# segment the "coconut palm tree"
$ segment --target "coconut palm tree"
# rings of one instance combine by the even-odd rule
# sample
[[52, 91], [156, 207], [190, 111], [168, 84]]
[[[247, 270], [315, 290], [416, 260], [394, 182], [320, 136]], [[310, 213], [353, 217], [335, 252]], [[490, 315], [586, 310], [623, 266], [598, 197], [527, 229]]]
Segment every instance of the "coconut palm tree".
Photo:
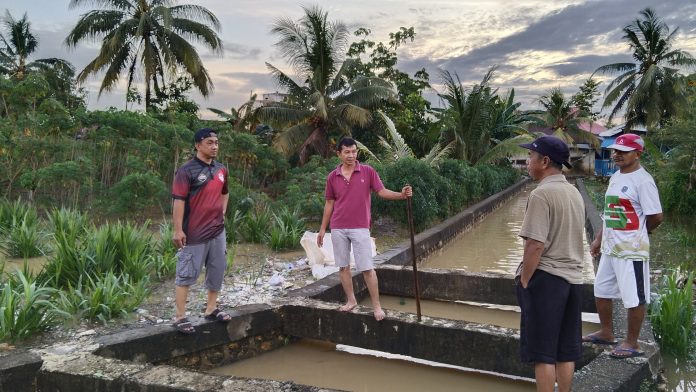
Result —
[[328, 21], [328, 14], [318, 7], [303, 7], [305, 14], [298, 22], [288, 18], [280, 18], [275, 22], [272, 33], [280, 37], [276, 45], [295, 73], [303, 82], [298, 82], [275, 66], [265, 63], [275, 80], [289, 95], [285, 102], [276, 102], [259, 109], [259, 119], [267, 121], [282, 129], [274, 140], [274, 146], [288, 155], [298, 153], [300, 165], [306, 162], [313, 153], [328, 157], [330, 153], [329, 136], [350, 135], [354, 127], [368, 127], [372, 122], [371, 111], [379, 108], [386, 101], [395, 99], [396, 94], [392, 84], [377, 77], [360, 77], [350, 81], [347, 76], [357, 63], [352, 59], [344, 60], [348, 42], [349, 32], [344, 23]]
[[642, 124], [650, 127], [658, 124], [683, 108], [686, 103], [685, 85], [676, 67], [696, 67], [696, 59], [686, 52], [672, 47], [679, 28], [675, 28], [671, 33], [669, 28], [655, 13], [650, 7], [639, 12], [643, 19], [637, 19], [623, 29], [624, 38], [632, 49], [634, 62], [608, 64], [598, 68], [595, 73], [620, 74], [606, 87], [603, 108], [613, 106], [609, 121], [624, 108], [627, 125]]
[[231, 108], [229, 113], [219, 109], [210, 107], [207, 109], [216, 114], [227, 122], [231, 124], [234, 130], [252, 132], [254, 127], [257, 125], [256, 116], [256, 111], [254, 108], [256, 101], [257, 95], [252, 92], [249, 99], [238, 108]]
[[[376, 156], [369, 148], [358, 142], [358, 148], [372, 159], [378, 162], [384, 161], [389, 162], [393, 162], [403, 158], [416, 158], [416, 155], [397, 130], [392, 120], [383, 112], [380, 109], [377, 113], [380, 120], [387, 135], [387, 139], [381, 136], [378, 137], [379, 143], [383, 148], [385, 153], [383, 159]], [[454, 147], [455, 141], [444, 147], [437, 144], [424, 156], [419, 159], [432, 167], [438, 167], [442, 161], [449, 157]]]
[[70, 48], [85, 40], [100, 39], [102, 44], [99, 53], [78, 75], [78, 82], [84, 82], [90, 75], [105, 72], [99, 92], [109, 91], [116, 85], [123, 73], [127, 75], [127, 91], [129, 91], [136, 76], [140, 71], [144, 76], [146, 109], [151, 109], [152, 89], [157, 95], [166, 84], [166, 78], [175, 79], [179, 70], [190, 76], [195, 87], [203, 96], [207, 96], [213, 88], [213, 83], [196, 49], [190, 41], [195, 41], [221, 54], [223, 49], [221, 40], [216, 33], [221, 28], [218, 19], [207, 9], [198, 5], [176, 5], [176, 0], [71, 0], [70, 7], [92, 5], [102, 8], [84, 13], [65, 41]]
[[552, 130], [554, 136], [561, 138], [570, 145], [579, 142], [584, 142], [598, 147], [598, 141], [596, 137], [590, 133], [585, 131], [580, 128], [580, 123], [591, 121], [590, 115], [583, 110], [575, 107], [572, 99], [566, 99], [564, 94], [560, 88], [556, 87], [549, 90], [549, 93], [540, 97], [538, 102], [545, 109], [541, 114], [536, 116], [536, 126]]
[[74, 75], [74, 68], [70, 63], [62, 59], [56, 58], [37, 59], [30, 62], [29, 57], [38, 49], [38, 41], [31, 31], [31, 26], [26, 13], [18, 20], [14, 19], [10, 12], [6, 11], [5, 17], [3, 18], [2, 23], [6, 30], [6, 34], [0, 34], [0, 43], [3, 45], [0, 48], [0, 73], [5, 74], [18, 80], [22, 80], [28, 72], [45, 71], [43, 72], [55, 71], [62, 74]]
[[520, 104], [514, 102], [514, 91], [510, 92], [506, 97], [502, 98], [497, 94], [497, 89], [491, 88], [490, 82], [494, 75], [495, 67], [489, 70], [480, 83], [476, 84], [468, 92], [463, 86], [457, 74], [445, 70], [440, 73], [445, 87], [445, 92], [439, 95], [446, 105], [445, 109], [438, 110], [445, 126], [440, 138], [440, 145], [447, 145], [454, 141], [454, 157], [465, 160], [472, 164], [476, 163], [492, 146], [496, 144], [501, 136], [510, 134], [523, 129], [522, 124], [528, 120], [520, 115], [518, 108]]

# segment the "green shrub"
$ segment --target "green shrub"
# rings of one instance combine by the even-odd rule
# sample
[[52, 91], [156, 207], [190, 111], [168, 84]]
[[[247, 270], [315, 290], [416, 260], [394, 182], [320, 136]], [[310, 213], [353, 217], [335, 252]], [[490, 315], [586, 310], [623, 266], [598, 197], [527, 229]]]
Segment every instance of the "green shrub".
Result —
[[176, 252], [177, 250], [172, 240], [173, 234], [173, 229], [171, 223], [167, 222], [161, 222], [159, 225], [159, 237], [155, 243], [154, 248], [153, 264], [156, 272], [156, 276], [160, 279], [164, 279], [174, 275], [176, 267]]
[[694, 319], [695, 313], [693, 301], [693, 282], [696, 275], [693, 271], [684, 275], [677, 270], [663, 277], [663, 285], [656, 300], [650, 304], [649, 315], [655, 336], [662, 351], [683, 357], [688, 354], [688, 350], [694, 338]]
[[323, 208], [325, 201], [324, 195], [327, 175], [340, 163], [337, 158], [327, 160], [323, 160], [318, 156], [314, 156], [305, 165], [291, 169], [286, 179], [273, 184], [271, 192], [276, 195], [276, 205], [284, 206], [292, 210], [297, 210], [301, 216], [310, 219], [321, 219]]
[[15, 203], [16, 208], [12, 207], [8, 213], [12, 215], [8, 225], [0, 228], [0, 251], [10, 257], [15, 257], [30, 258], [46, 254], [50, 248], [47, 243], [47, 237], [46, 233], [41, 226], [36, 209], [19, 205], [19, 203]]
[[69, 286], [65, 291], [61, 291], [57, 297], [55, 306], [58, 315], [65, 320], [74, 322], [83, 318], [92, 321], [100, 320], [104, 323], [110, 319], [124, 315], [133, 310], [144, 300], [148, 292], [145, 281], [134, 281], [126, 275], [117, 276], [110, 272], [106, 275], [95, 277], [87, 276], [85, 285], [81, 279], [75, 287]]
[[226, 242], [230, 244], [234, 244], [238, 243], [241, 235], [241, 226], [244, 219], [244, 214], [239, 210], [234, 210], [234, 212], [226, 215], [228, 216], [225, 219]]
[[87, 277], [97, 278], [111, 272], [117, 275], [128, 275], [133, 282], [146, 281], [154, 268], [154, 249], [152, 236], [147, 228], [147, 223], [140, 226], [129, 223], [116, 222], [103, 225], [97, 228], [92, 227], [84, 236], [78, 237], [61, 236], [56, 238], [56, 249], [54, 254], [41, 272], [39, 277], [42, 282], [51, 282], [51, 286], [64, 288], [70, 286], [75, 287], [82, 278]]
[[264, 204], [259, 204], [242, 219], [240, 227], [240, 232], [245, 241], [253, 243], [264, 243], [271, 227], [272, 211]]
[[286, 249], [293, 249], [299, 247], [301, 237], [304, 232], [306, 227], [304, 219], [300, 217], [297, 210], [292, 211], [287, 208], [281, 208], [277, 213], [273, 213], [273, 222], [268, 239], [270, 247], [275, 251]]
[[[447, 214], [449, 207], [447, 200], [449, 196], [449, 185], [446, 179], [441, 176], [427, 164], [417, 159], [405, 158], [395, 163], [375, 166], [386, 188], [399, 192], [407, 183], [413, 187], [413, 196], [412, 203], [414, 223], [416, 230], [421, 230], [440, 217]], [[388, 216], [407, 227], [408, 221], [405, 201], [390, 201], [381, 199], [373, 193], [372, 200], [372, 210]]]
[[108, 210], [114, 213], [127, 214], [136, 214], [146, 208], [158, 205], [166, 198], [167, 193], [167, 189], [163, 181], [154, 173], [150, 172], [144, 173], [133, 173], [124, 177], [111, 188], [108, 203]]
[[45, 285], [37, 283], [33, 278], [25, 276], [21, 271], [15, 271], [6, 282], [4, 282], [0, 291], [0, 340], [13, 342], [24, 339], [38, 332], [48, 329], [55, 321], [53, 308], [49, 300], [57, 291]]
[[477, 200], [482, 196], [483, 188], [479, 171], [468, 165], [467, 161], [448, 159], [441, 163], [439, 170], [440, 175], [448, 180], [448, 188], [450, 192], [449, 200], [450, 214], [456, 213], [463, 209], [469, 203]]

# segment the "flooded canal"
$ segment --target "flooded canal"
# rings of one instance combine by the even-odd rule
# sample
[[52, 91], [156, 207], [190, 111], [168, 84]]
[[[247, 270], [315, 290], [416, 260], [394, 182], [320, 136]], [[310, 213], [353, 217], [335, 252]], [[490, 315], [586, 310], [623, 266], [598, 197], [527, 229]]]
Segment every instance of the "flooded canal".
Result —
[[[529, 193], [535, 186], [531, 185], [523, 191], [488, 216], [470, 231], [462, 234], [439, 250], [433, 253], [422, 263], [423, 267], [434, 268], [460, 269], [472, 272], [488, 272], [508, 274], [514, 274], [523, 257], [523, 241], [518, 235], [523, 220]], [[584, 267], [584, 275], [586, 280], [591, 281], [595, 278], [588, 243], [584, 241], [585, 252]]]
[[431, 362], [418, 363], [401, 356], [313, 340], [306, 339], [253, 358], [237, 362], [211, 371], [216, 374], [253, 378], [271, 379], [281, 381], [290, 380], [302, 384], [351, 391], [380, 391], [421, 392], [458, 391], [481, 390], [497, 392], [535, 391], [534, 382], [505, 378], [441, 364], [436, 365]]

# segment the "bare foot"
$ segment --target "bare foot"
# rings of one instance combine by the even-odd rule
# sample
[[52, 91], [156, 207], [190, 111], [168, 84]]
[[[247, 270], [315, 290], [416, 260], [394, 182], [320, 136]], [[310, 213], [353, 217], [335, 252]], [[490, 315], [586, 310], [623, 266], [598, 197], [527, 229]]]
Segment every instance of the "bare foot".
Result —
[[380, 308], [376, 308], [374, 311], [374, 316], [377, 321], [380, 321], [384, 319], [385, 317], [385, 312]]
[[357, 303], [351, 303], [349, 302], [339, 307], [339, 311], [345, 312], [349, 312], [353, 310], [357, 305]]

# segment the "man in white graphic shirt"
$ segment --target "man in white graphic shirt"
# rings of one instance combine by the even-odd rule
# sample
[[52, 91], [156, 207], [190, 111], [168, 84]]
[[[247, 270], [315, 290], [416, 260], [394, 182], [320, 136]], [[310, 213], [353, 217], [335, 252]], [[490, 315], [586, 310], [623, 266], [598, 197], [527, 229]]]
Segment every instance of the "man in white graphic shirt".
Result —
[[648, 234], [662, 223], [663, 217], [658, 191], [652, 176], [640, 164], [639, 159], [644, 149], [644, 142], [640, 136], [631, 133], [620, 135], [609, 149], [613, 149], [612, 158], [619, 170], [611, 176], [605, 196], [603, 216], [603, 230], [597, 234], [589, 249], [593, 257], [602, 254], [595, 280], [594, 293], [601, 326], [600, 330], [583, 337], [583, 341], [598, 344], [616, 345], [612, 322], [612, 299], [621, 299], [628, 314], [628, 330], [623, 341], [611, 351], [610, 356], [617, 358], [629, 358], [643, 355], [638, 342], [639, 332], [645, 316], [645, 305], [650, 302], [649, 241]]

